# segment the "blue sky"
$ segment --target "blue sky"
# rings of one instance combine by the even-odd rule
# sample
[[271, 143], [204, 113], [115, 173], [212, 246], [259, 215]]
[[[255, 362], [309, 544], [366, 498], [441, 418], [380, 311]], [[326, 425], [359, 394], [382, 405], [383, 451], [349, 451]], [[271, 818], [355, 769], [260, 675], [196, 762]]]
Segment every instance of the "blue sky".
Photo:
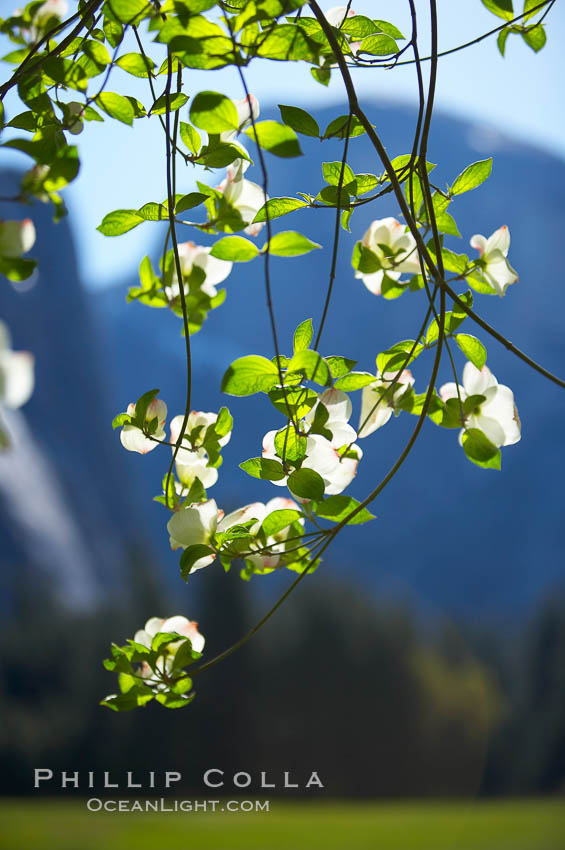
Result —
[[[492, 128], [565, 157], [565, 112], [563, 105], [565, 70], [562, 46], [565, 42], [565, 7], [557, 2], [548, 17], [548, 44], [537, 56], [517, 37], [509, 38], [506, 59], [499, 56], [494, 37], [459, 53], [441, 59], [436, 99], [437, 108], [473, 121], [480, 132]], [[109, 286], [133, 270], [152, 244], [148, 224], [114, 240], [102, 237], [95, 229], [106, 212], [116, 208], [137, 207], [148, 201], [161, 200], [165, 194], [162, 132], [156, 119], [136, 122], [134, 130], [109, 119], [103, 124], [89, 124], [84, 133], [74, 139], [79, 145], [83, 164], [79, 177], [66, 193], [85, 282], [90, 287]], [[313, 82], [307, 66], [259, 61], [247, 70], [248, 87], [258, 96], [264, 109], [281, 101], [314, 109], [337, 104], [343, 99], [343, 88], [337, 74], [327, 89]], [[441, 49], [447, 49], [472, 39], [501, 22], [484, 8], [479, 0], [438, 0]], [[410, 66], [388, 71], [357, 70], [354, 79], [365, 105], [372, 99], [415, 100], [415, 70]], [[187, 72], [185, 90], [189, 94], [210, 87], [237, 98], [242, 96], [239, 80], [232, 70], [212, 72]], [[354, 11], [389, 20], [409, 35], [408, 4], [383, 0], [353, 2]], [[116, 69], [109, 88], [138, 97], [148, 107], [152, 100], [146, 84]], [[0, 163], [26, 166], [29, 160], [19, 153], [0, 152]], [[424, 53], [428, 0], [415, 0], [421, 19], [422, 51]], [[9, 12], [13, 4], [0, 0], [3, 16]], [[178, 190], [190, 191], [191, 176]]]

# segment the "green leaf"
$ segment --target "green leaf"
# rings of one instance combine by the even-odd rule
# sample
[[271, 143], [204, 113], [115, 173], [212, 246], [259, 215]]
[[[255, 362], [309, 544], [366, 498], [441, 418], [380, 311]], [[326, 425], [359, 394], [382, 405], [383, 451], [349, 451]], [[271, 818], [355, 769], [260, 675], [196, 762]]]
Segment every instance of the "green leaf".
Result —
[[141, 19], [153, 11], [151, 5], [145, 0], [110, 0], [109, 4], [112, 11], [119, 21], [129, 24], [134, 23], [137, 25]]
[[494, 14], [503, 19], [509, 21], [513, 19], [514, 17], [513, 5], [512, 0], [482, 0], [483, 5]]
[[290, 158], [303, 155], [297, 137], [293, 129], [285, 124], [282, 124], [276, 121], [268, 120], [257, 123], [244, 131], [247, 136], [258, 143], [262, 148], [277, 156], [284, 158]]
[[[181, 575], [184, 581], [187, 581], [189, 575], [195, 563], [202, 558], [207, 557], [213, 554], [213, 551], [210, 547], [203, 544], [195, 544], [186, 548], [181, 555], [180, 564]], [[157, 647], [151, 647], [154, 649]]]
[[269, 215], [269, 221], [287, 214], [295, 210], [309, 206], [306, 202], [296, 198], [284, 197], [279, 198], [271, 198], [259, 209], [252, 223], [267, 221], [267, 210]]
[[287, 485], [290, 491], [297, 497], [318, 502], [322, 500], [324, 496], [325, 486], [323, 478], [318, 473], [311, 469], [307, 468], [302, 468], [291, 473], [288, 478]]
[[134, 210], [116, 210], [107, 214], [97, 228], [104, 236], [117, 236], [129, 231], [143, 222], [145, 220]]
[[[323, 135], [323, 139], [334, 138], [339, 138], [344, 139], [347, 135], [351, 138], [362, 135], [366, 132], [365, 129], [355, 115], [350, 119], [350, 115], [342, 115], [332, 120], [328, 125]], [[349, 133], [347, 130], [349, 125]]]
[[283, 122], [298, 133], [312, 137], [320, 137], [320, 129], [315, 119], [306, 111], [300, 108], [293, 106], [279, 105], [279, 108]]
[[492, 157], [484, 160], [478, 161], [470, 165], [461, 172], [455, 180], [451, 188], [451, 195], [457, 195], [475, 188], [484, 182], [490, 176], [492, 168]]
[[340, 356], [330, 355], [325, 360], [330, 370], [330, 373], [333, 378], [339, 378], [345, 375], [352, 370], [356, 364], [357, 366], [357, 361]]
[[96, 97], [95, 101], [102, 110], [106, 112], [109, 116], [126, 124], [131, 125], [135, 116], [134, 108], [127, 98], [112, 92], [102, 92]]
[[222, 260], [236, 262], [246, 262], [255, 258], [259, 252], [257, 246], [248, 239], [238, 236], [226, 236], [215, 243], [210, 252], [210, 255]]
[[278, 432], [275, 437], [275, 448], [277, 455], [285, 461], [295, 462], [304, 458], [306, 454], [307, 437], [297, 434], [296, 430], [293, 425], [288, 424], [287, 427]]
[[157, 99], [149, 110], [150, 114], [155, 115], [167, 113], [167, 107], [171, 113], [184, 106], [188, 99], [188, 95], [182, 93], [168, 94], [165, 93], [158, 98]]
[[536, 52], [538, 52], [545, 46], [547, 39], [546, 31], [544, 27], [541, 23], [527, 30], [522, 33], [522, 37], [526, 44]]
[[302, 322], [295, 330], [293, 341], [293, 349], [294, 353], [308, 349], [313, 337], [313, 330], [312, 319], [310, 318]]
[[211, 134], [216, 134], [238, 128], [238, 117], [236, 108], [233, 102], [223, 94], [211, 91], [199, 92], [194, 98], [190, 110], [190, 118], [193, 124]]
[[49, 171], [44, 181], [43, 186], [46, 192], [56, 192], [63, 188], [75, 178], [79, 170], [80, 164], [78, 156], [78, 149], [74, 146], [67, 146], [59, 150], [49, 169]]
[[[526, 14], [523, 20], [525, 23], [537, 14], [538, 12], [543, 10], [535, 7], [539, 7], [541, 0], [524, 0], [524, 6], [523, 10]], [[530, 11], [535, 8], [535, 11]]]
[[301, 419], [307, 414], [318, 401], [318, 395], [313, 390], [303, 387], [285, 387], [284, 392], [281, 387], [277, 387], [269, 392], [269, 398], [274, 407], [282, 414], [287, 417], [294, 415], [295, 419]]
[[317, 352], [310, 350], [296, 352], [288, 365], [288, 373], [302, 373], [307, 379], [312, 380], [321, 385], [326, 385], [330, 379], [330, 374], [329, 369], [325, 361]]
[[285, 472], [281, 463], [273, 459], [263, 458], [252, 458], [238, 465], [241, 469], [251, 476], [258, 479], [275, 481], [282, 480], [285, 476]]
[[145, 686], [138, 686], [133, 688], [126, 693], [109, 695], [105, 699], [101, 700], [100, 705], [105, 706], [117, 712], [132, 710], [146, 704], [154, 698], [154, 692]]
[[150, 71], [154, 71], [155, 63], [148, 56], [146, 59], [140, 54], [132, 52], [120, 56], [116, 61], [116, 65], [128, 73], [137, 77], [146, 78], [150, 76]]
[[402, 33], [397, 27], [390, 23], [386, 21], [378, 19], [375, 19], [374, 23], [381, 31], [389, 35], [395, 39], [403, 39], [405, 38]]
[[505, 52], [507, 39], [511, 31], [508, 27], [499, 32], [497, 39], [497, 45], [500, 52], [503, 57], [505, 56]]
[[273, 536], [289, 526], [294, 522], [300, 519], [302, 515], [300, 511], [289, 509], [282, 509], [271, 513], [263, 520], [261, 528], [267, 537]]
[[199, 152], [202, 144], [200, 135], [192, 125], [181, 121], [180, 123], [179, 130], [181, 138], [186, 147], [193, 153], [197, 155]]
[[195, 207], [201, 204], [207, 200], [207, 196], [199, 192], [192, 192], [180, 198], [175, 205], [175, 213], [179, 214]]
[[336, 380], [335, 385], [336, 388], [346, 392], [354, 391], [369, 385], [375, 381], [375, 376], [366, 372], [352, 372]]
[[36, 261], [29, 259], [0, 257], [0, 273], [12, 281], [17, 282], [24, 280], [30, 277], [37, 265]]
[[[360, 503], [353, 498], [345, 495], [332, 495], [319, 504], [316, 509], [316, 515], [321, 518], [336, 522], [340, 522], [346, 518]], [[363, 507], [347, 524], [362, 524], [376, 517]]]
[[228, 394], [238, 396], [245, 396], [260, 392], [267, 392], [279, 381], [279, 372], [275, 364], [266, 358], [258, 355], [250, 355], [237, 359], [230, 365], [222, 380], [222, 391]]
[[168, 212], [166, 207], [162, 204], [154, 202], [147, 203], [137, 210], [137, 214], [146, 221], [163, 221], [168, 220]]
[[399, 51], [398, 45], [394, 39], [388, 35], [382, 33], [369, 36], [363, 39], [358, 52], [359, 54], [366, 53], [373, 55], [381, 56], [393, 54]]
[[435, 216], [436, 225], [439, 232], [460, 237], [461, 235], [457, 227], [457, 225], [453, 217], [448, 212], [441, 212]]
[[465, 453], [470, 460], [477, 465], [485, 468], [500, 469], [501, 463], [501, 455], [500, 450], [478, 429], [472, 428], [464, 431], [462, 437], [463, 446]]
[[341, 186], [346, 186], [355, 180], [355, 175], [350, 166], [345, 163], [343, 166], [343, 179], [340, 181], [340, 178], [342, 170], [342, 162], [331, 162], [322, 164], [323, 176], [326, 182], [331, 185], [338, 187], [341, 181]]
[[126, 413], [121, 413], [114, 418], [112, 422], [112, 428], [115, 429], [131, 422], [131, 416]]
[[480, 370], [485, 365], [487, 357], [486, 349], [482, 342], [474, 336], [467, 334], [457, 334], [455, 338], [457, 345], [470, 362]]
[[312, 241], [302, 234], [295, 231], [284, 231], [273, 236], [269, 243], [265, 243], [261, 249], [263, 253], [268, 249], [272, 255], [286, 257], [303, 255], [315, 249], [321, 248], [322, 246]]

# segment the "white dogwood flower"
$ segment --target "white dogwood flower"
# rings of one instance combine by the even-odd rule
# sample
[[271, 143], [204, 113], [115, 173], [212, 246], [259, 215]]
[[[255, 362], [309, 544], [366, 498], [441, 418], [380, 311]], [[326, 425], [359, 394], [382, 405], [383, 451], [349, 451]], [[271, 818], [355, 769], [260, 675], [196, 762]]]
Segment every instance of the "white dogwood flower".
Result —
[[[173, 550], [180, 548], [184, 549], [195, 544], [210, 545], [217, 528], [218, 521], [223, 514], [218, 508], [215, 500], [211, 499], [202, 503], [182, 507], [172, 515], [167, 525], [170, 538], [170, 545]], [[212, 554], [196, 561], [190, 571], [191, 573], [212, 563], [216, 555]]]
[[480, 234], [474, 235], [469, 242], [471, 246], [479, 251], [480, 255], [478, 262], [479, 270], [499, 296], [503, 296], [508, 286], [518, 281], [518, 275], [507, 260], [510, 243], [510, 235], [508, 227], [504, 225], [494, 232], [488, 239]]
[[[189, 440], [183, 440], [183, 447], [186, 443], [187, 448], [191, 445], [195, 447], [201, 446], [207, 430], [209, 426], [214, 424], [217, 420], [218, 414], [211, 412], [191, 411], [188, 417], [184, 434]], [[170, 424], [171, 438], [171, 442], [176, 444], [178, 440], [184, 419], [184, 415], [180, 414], [172, 419]], [[231, 437], [231, 430], [225, 435], [218, 439], [219, 445], [223, 446], [227, 445]], [[181, 449], [178, 458], [183, 450]]]
[[242, 159], [237, 159], [227, 167], [227, 176], [218, 187], [227, 203], [237, 210], [242, 219], [247, 225], [243, 231], [247, 234], [255, 237], [263, 227], [263, 223], [251, 223], [259, 210], [268, 199], [261, 186], [243, 177], [249, 166], [249, 161]]
[[[444, 385], [440, 388], [440, 396], [443, 401], [460, 397], [462, 402], [472, 396], [483, 396], [485, 400], [477, 403], [476, 407], [467, 415], [465, 423], [467, 429], [475, 428], [480, 430], [497, 448], [517, 443], [521, 437], [521, 425], [512, 390], [507, 386], [498, 384], [497, 379], [485, 365], [480, 371], [472, 363], [467, 362], [463, 371], [463, 385], [459, 387], [459, 397], [456, 384], [452, 382]], [[460, 431], [460, 443], [464, 432]]]
[[[240, 525], [255, 519], [255, 523], [250, 527], [249, 531], [255, 538], [258, 534], [263, 521], [267, 516], [275, 511], [284, 510], [300, 510], [296, 502], [288, 498], [275, 497], [265, 504], [258, 502], [247, 505], [225, 516], [218, 524], [218, 531], [227, 531], [235, 525]], [[258, 540], [249, 542], [250, 553], [245, 553], [245, 559], [251, 561], [257, 571], [271, 570], [276, 568], [280, 563], [281, 555], [284, 551], [284, 544], [290, 532], [290, 525], [275, 534], [267, 537], [264, 543]], [[304, 524], [302, 517], [299, 523]]]
[[375, 295], [380, 295], [384, 274], [397, 281], [403, 273], [412, 274], [417, 274], [421, 271], [416, 245], [414, 238], [407, 228], [394, 218], [388, 217], [373, 221], [363, 237], [362, 245], [370, 250], [378, 259], [382, 268], [370, 273], [355, 271], [355, 277], [362, 280], [366, 287]]
[[328, 414], [328, 419], [324, 422], [322, 427], [331, 433], [331, 444], [335, 449], [354, 442], [357, 437], [356, 431], [348, 422], [352, 413], [352, 405], [349, 396], [339, 389], [330, 388], [318, 395], [318, 401], [304, 418], [304, 422], [310, 427], [316, 416], [316, 412], [320, 404], [325, 408]]
[[[185, 617], [180, 615], [176, 615], [168, 618], [151, 617], [146, 623], [143, 629], [136, 632], [134, 637], [134, 641], [150, 649], [154, 636], [160, 633], [176, 633], [190, 639], [193, 650], [200, 653], [203, 649], [205, 644], [205, 639], [198, 631], [198, 626], [197, 622], [191, 621]], [[168, 645], [168, 651], [174, 654], [182, 642], [176, 642]]]
[[[211, 247], [198, 246], [192, 240], [178, 245], [180, 263], [183, 276], [189, 276], [194, 266], [203, 270], [206, 276], [199, 289], [212, 298], [218, 294], [215, 287], [226, 279], [232, 271], [233, 263], [216, 258], [210, 255]], [[170, 297], [176, 297], [179, 293], [178, 283], [175, 272], [173, 283], [170, 288], [171, 290]]]
[[377, 374], [375, 382], [363, 388], [362, 395], [362, 402], [358, 434], [359, 438], [367, 437], [376, 430], [386, 424], [392, 416], [396, 402], [406, 392], [407, 388], [414, 384], [414, 379], [410, 370], [405, 369], [399, 376], [393, 389], [390, 389], [393, 380], [397, 374], [393, 372], [386, 372], [382, 375]]
[[[341, 457], [337, 449], [330, 440], [318, 433], [307, 436], [306, 455], [301, 464], [301, 468], [310, 468], [319, 474], [324, 481], [326, 496], [341, 493], [351, 482], [356, 475], [358, 463], [362, 456], [362, 450], [356, 445], [351, 446], [348, 453], [353, 453], [354, 457]], [[272, 430], [263, 437], [263, 458], [280, 460], [275, 450], [275, 438], [278, 431]], [[281, 479], [271, 481], [277, 486], [286, 486], [288, 475]]]
[[18, 258], [29, 251], [35, 243], [36, 237], [36, 233], [34, 225], [31, 219], [25, 219], [20, 221], [16, 220], [0, 220], [0, 256], [8, 258]]
[[0, 320], [0, 403], [10, 408], [19, 408], [28, 401], [33, 391], [34, 383], [34, 356], [28, 351], [12, 351], [10, 334], [6, 324]]
[[[152, 434], [153, 439], [146, 436], [140, 428], [132, 424], [125, 424], [122, 428], [120, 435], [121, 442], [125, 449], [143, 454], [146, 454], [154, 449], [159, 443], [155, 441], [163, 440], [165, 436], [164, 426], [167, 414], [167, 406], [161, 399], [154, 398], [147, 407], [145, 418], [147, 424], [156, 418], [158, 422], [156, 430]], [[130, 403], [127, 409], [127, 414], [134, 417], [136, 412], [136, 404]]]
[[[216, 422], [218, 417], [216, 413], [208, 412], [192, 411], [188, 417], [183, 440], [181, 447], [176, 454], [176, 471], [180, 484], [177, 489], [181, 492], [186, 488], [190, 489], [197, 477], [205, 489], [214, 485], [218, 479], [218, 469], [208, 465], [209, 459], [207, 452], [202, 446], [208, 427]], [[180, 414], [172, 419], [170, 425], [170, 434], [173, 454], [179, 438], [184, 420], [184, 415]], [[231, 431], [217, 440], [220, 446], [226, 445], [231, 437]]]

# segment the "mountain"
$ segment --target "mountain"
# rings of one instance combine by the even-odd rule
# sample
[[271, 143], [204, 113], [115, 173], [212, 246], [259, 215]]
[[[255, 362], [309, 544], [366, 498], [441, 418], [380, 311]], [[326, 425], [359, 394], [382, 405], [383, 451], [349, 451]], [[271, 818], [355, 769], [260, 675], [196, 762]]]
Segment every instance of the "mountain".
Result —
[[[482, 471], [466, 461], [455, 434], [426, 423], [421, 438], [401, 471], [373, 505], [377, 520], [360, 528], [344, 530], [329, 550], [322, 572], [348, 576], [373, 595], [410, 597], [425, 611], [441, 610], [454, 618], [523, 618], [540, 597], [564, 582], [561, 484], [565, 467], [560, 437], [565, 406], [563, 393], [480, 332], [489, 352], [488, 363], [500, 381], [514, 388], [523, 426], [523, 441], [503, 451], [503, 472]], [[109, 428], [111, 417], [149, 388], [159, 387], [172, 415], [184, 409], [184, 349], [178, 317], [125, 301], [125, 291], [135, 277], [103, 292], [82, 293], [67, 238], [55, 240], [49, 224], [39, 221], [41, 278], [37, 286], [20, 297], [0, 295], [0, 315], [6, 316], [18, 346], [33, 348], [50, 370], [38, 371], [38, 391], [25, 412], [31, 431], [70, 490], [70, 510], [89, 541], [115, 541], [114, 552], [128, 539], [144, 539], [155, 549], [169, 579], [178, 583], [178, 557], [168, 549], [164, 508], [153, 503], [168, 456], [165, 449], [144, 457], [124, 453]], [[453, 207], [464, 241], [450, 237], [448, 243], [454, 250], [467, 252], [469, 236], [508, 224], [512, 236], [511, 259], [521, 278], [504, 299], [476, 296], [477, 311], [520, 347], [555, 373], [563, 373], [563, 322], [565, 294], [560, 283], [560, 240], [565, 227], [565, 162], [480, 127], [438, 113], [433, 121], [428, 158], [441, 164], [432, 177], [438, 186], [450, 181], [469, 163], [494, 152], [493, 175], [482, 188], [462, 196]], [[236, 420], [218, 483], [210, 493], [226, 509], [281, 493], [270, 484], [249, 479], [236, 464], [260, 453], [262, 434], [283, 423], [264, 396], [229, 400], [219, 394], [221, 377], [230, 360], [247, 353], [273, 354], [260, 259], [236, 267], [227, 281], [227, 299], [192, 340], [194, 377], [192, 407], [212, 411], [227, 402]], [[354, 278], [350, 263], [351, 249], [372, 219], [397, 214], [396, 205], [387, 197], [353, 213], [350, 235], [342, 232], [335, 287], [320, 351], [358, 359], [360, 369], [373, 370], [376, 352], [415, 334], [426, 308], [424, 294], [407, 294], [393, 302], [374, 297]], [[275, 223], [275, 230], [298, 229], [325, 247], [300, 259], [272, 259], [273, 296], [282, 351], [289, 352], [294, 327], [310, 315], [319, 324], [328, 278], [335, 211], [304, 210]], [[300, 139], [305, 156], [287, 161], [269, 156], [271, 197], [322, 188], [320, 162], [340, 159], [343, 143]], [[388, 470], [408, 437], [415, 420], [403, 415], [361, 443], [365, 456], [349, 492], [362, 499]], [[415, 115], [410, 107], [378, 103], [369, 112], [392, 157], [409, 151]], [[382, 171], [365, 136], [351, 140], [349, 161], [356, 172]], [[425, 389], [431, 364], [429, 356], [413, 366], [417, 390]], [[111, 571], [107, 556], [99, 554], [94, 572], [104, 586]], [[287, 576], [253, 580], [261, 588], [285, 585]], [[336, 108], [315, 114], [322, 128], [340, 112]], [[198, 592], [205, 572], [193, 579]], [[259, 181], [257, 167], [247, 175]], [[80, 410], [80, 427], [71, 421]]]

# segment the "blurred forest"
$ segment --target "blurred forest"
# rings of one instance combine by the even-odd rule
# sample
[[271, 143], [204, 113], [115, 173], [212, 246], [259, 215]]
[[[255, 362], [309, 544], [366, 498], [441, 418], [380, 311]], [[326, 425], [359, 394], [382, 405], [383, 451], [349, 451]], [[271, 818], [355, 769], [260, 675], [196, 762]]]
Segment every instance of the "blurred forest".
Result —
[[[508, 633], [439, 621], [428, 622], [407, 607], [376, 604], [355, 590], [319, 580], [300, 590], [253, 641], [229, 659], [196, 679], [197, 698], [189, 708], [170, 712], [154, 704], [133, 714], [116, 715], [97, 704], [113, 686], [112, 676], [103, 669], [100, 660], [108, 654], [108, 635], [124, 641], [154, 613], [184, 612], [185, 603], [165, 598], [143, 556], [132, 552], [130, 601], [78, 614], [57, 605], [46, 588], [21, 573], [15, 617], [2, 621], [0, 639], [4, 658], [0, 674], [0, 781], [4, 794], [30, 793], [34, 766], [56, 770], [113, 771], [124, 781], [126, 771], [181, 770], [185, 792], [203, 793], [202, 773], [209, 767], [248, 771], [258, 780], [261, 769], [280, 780], [284, 770], [291, 770], [301, 783], [316, 769], [325, 785], [324, 794], [335, 796], [456, 796], [480, 794], [556, 792], [565, 788], [565, 618], [563, 600], [551, 598], [524, 628]], [[205, 650], [208, 659], [242, 635], [266, 607], [233, 572], [227, 578], [220, 569], [209, 571], [198, 605], [201, 632], [214, 624]]]

